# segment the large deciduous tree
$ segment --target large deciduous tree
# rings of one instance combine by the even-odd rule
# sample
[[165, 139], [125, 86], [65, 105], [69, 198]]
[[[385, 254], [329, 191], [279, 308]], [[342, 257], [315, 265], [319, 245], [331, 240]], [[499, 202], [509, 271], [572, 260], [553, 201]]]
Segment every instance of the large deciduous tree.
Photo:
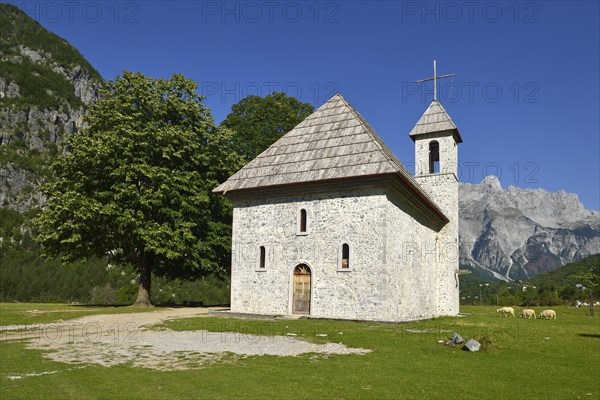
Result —
[[263, 98], [259, 96], [248, 96], [232, 106], [232, 110], [220, 124], [236, 132], [232, 144], [234, 150], [244, 157], [246, 161], [250, 161], [299, 123], [315, 110], [311, 104], [302, 102], [281, 92], [275, 92]]
[[55, 179], [45, 187], [47, 203], [43, 213], [35, 220], [40, 230], [39, 239], [47, 256], [59, 256], [66, 261], [96, 256], [108, 256], [111, 263], [126, 263], [134, 265], [139, 272], [139, 289], [135, 305], [150, 306], [151, 273], [169, 276], [192, 276], [223, 271], [229, 263], [231, 206], [223, 197], [211, 194], [211, 190], [226, 179], [240, 164], [241, 158], [230, 150], [231, 132], [215, 125], [209, 110], [202, 103], [203, 98], [197, 94], [197, 84], [176, 73], [169, 79], [152, 79], [142, 74], [127, 72], [106, 84], [99, 100], [91, 106], [86, 117], [88, 127], [68, 139], [68, 152], [58, 158], [54, 165]]

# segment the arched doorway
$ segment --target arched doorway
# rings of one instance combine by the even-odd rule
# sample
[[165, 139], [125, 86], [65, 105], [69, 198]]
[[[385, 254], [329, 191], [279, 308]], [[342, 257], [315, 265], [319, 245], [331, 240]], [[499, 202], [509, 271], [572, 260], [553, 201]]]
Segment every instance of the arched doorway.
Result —
[[293, 283], [292, 314], [304, 314], [306, 315], [310, 314], [311, 290], [311, 269], [305, 264], [297, 265], [294, 270]]

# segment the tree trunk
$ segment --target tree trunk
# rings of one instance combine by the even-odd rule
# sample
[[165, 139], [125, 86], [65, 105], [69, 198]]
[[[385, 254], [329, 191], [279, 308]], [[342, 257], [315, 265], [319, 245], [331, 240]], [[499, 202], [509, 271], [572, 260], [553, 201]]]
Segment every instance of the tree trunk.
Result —
[[136, 307], [151, 307], [152, 305], [150, 300], [151, 278], [151, 267], [149, 257], [143, 257], [141, 262], [138, 268], [140, 273], [138, 293], [137, 298], [133, 306]]

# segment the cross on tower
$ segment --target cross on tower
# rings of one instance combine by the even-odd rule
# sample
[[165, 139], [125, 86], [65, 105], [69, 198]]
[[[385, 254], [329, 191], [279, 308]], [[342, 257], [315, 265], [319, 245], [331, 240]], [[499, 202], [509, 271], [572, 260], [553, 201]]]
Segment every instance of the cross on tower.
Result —
[[437, 101], [437, 79], [440, 79], [455, 76], [455, 74], [450, 74], [439, 76], [437, 76], [436, 67], [436, 62], [434, 59], [433, 63], [434, 71], [433, 77], [429, 78], [418, 80], [415, 82], [419, 83], [432, 80], [434, 81], [434, 101]]

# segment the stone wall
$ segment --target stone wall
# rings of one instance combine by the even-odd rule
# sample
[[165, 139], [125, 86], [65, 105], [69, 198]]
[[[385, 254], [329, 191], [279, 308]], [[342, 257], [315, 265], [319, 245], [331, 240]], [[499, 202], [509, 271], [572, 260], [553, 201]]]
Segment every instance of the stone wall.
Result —
[[437, 232], [422, 224], [417, 216], [410, 216], [410, 207], [400, 198], [390, 194], [387, 206], [387, 262], [386, 267], [389, 284], [389, 290], [393, 295], [389, 302], [390, 316], [387, 320], [402, 321], [424, 319], [437, 315], [438, 290], [436, 273], [438, 269], [436, 241]]
[[453, 136], [451, 131], [442, 131], [418, 136], [415, 142], [415, 176], [421, 176], [429, 174], [429, 143], [435, 140], [439, 143], [439, 173], [453, 173], [457, 176], [458, 160], [458, 146]]
[[[408, 204], [388, 193], [385, 188], [366, 188], [320, 194], [292, 195], [267, 199], [236, 200], [234, 204], [231, 308], [233, 312], [265, 314], [291, 314], [293, 271], [298, 264], [306, 264], [311, 268], [312, 284], [311, 317], [398, 321], [426, 318], [437, 314], [437, 263], [424, 262], [421, 252], [415, 254], [413, 249], [435, 248], [437, 233], [419, 222]], [[350, 270], [340, 270], [341, 248], [343, 243], [350, 244]], [[306, 209], [308, 217], [307, 235], [298, 234], [299, 209]], [[259, 269], [259, 246], [266, 248], [266, 269]]]

